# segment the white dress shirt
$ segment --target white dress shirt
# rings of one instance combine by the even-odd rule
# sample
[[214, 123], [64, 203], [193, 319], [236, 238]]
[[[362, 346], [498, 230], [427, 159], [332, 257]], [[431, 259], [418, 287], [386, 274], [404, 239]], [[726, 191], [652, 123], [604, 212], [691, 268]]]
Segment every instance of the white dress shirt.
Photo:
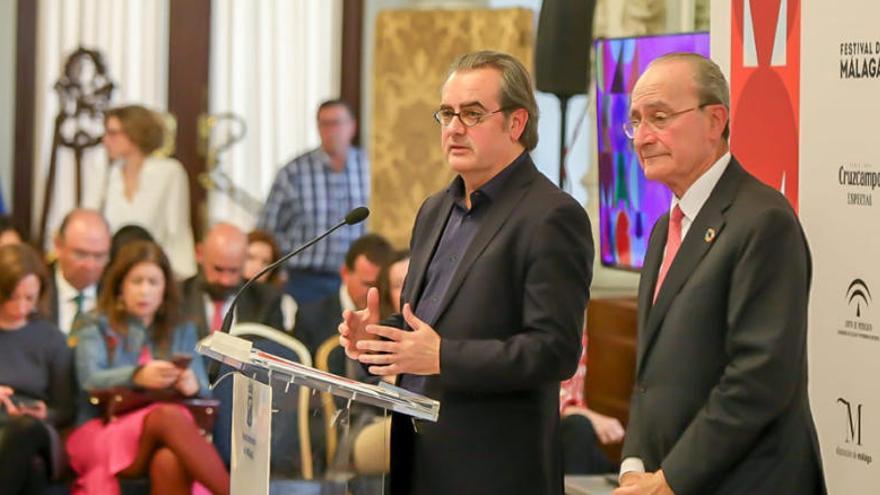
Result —
[[86, 200], [86, 207], [102, 210], [113, 232], [128, 224], [138, 225], [146, 229], [163, 249], [177, 278], [184, 279], [196, 274], [196, 266], [193, 235], [190, 222], [189, 184], [185, 169], [176, 159], [149, 157], [144, 160], [140, 173], [138, 189], [130, 200], [125, 196], [121, 162], [110, 167], [105, 190], [99, 191]]
[[[69, 334], [77, 312], [76, 296], [80, 293], [66, 281], [62, 273], [60, 267], [56, 266], [53, 274], [55, 283], [58, 306], [58, 322], [60, 330], [65, 334]], [[82, 311], [85, 312], [92, 310], [96, 305], [96, 285], [85, 288], [82, 292], [83, 298], [82, 307]]]

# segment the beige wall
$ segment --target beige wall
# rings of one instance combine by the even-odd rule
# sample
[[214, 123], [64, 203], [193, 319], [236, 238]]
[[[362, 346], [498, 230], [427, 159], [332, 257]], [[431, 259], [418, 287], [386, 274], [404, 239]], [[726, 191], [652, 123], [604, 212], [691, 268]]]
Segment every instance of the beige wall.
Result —
[[15, 65], [16, 35], [17, 0], [0, 0], [0, 183], [2, 183], [2, 192], [7, 210], [11, 209], [12, 202], [11, 191], [13, 176], [14, 131], [15, 107], [15, 84], [16, 74]]

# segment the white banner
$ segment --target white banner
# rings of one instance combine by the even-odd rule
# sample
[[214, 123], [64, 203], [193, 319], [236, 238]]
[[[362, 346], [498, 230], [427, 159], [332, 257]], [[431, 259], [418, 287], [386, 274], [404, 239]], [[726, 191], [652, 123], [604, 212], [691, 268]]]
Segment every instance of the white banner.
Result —
[[231, 450], [231, 495], [268, 495], [269, 487], [272, 407], [272, 390], [270, 386], [236, 373], [233, 378], [233, 406]]
[[[874, 493], [871, 488], [880, 477], [880, 468], [872, 461], [880, 452], [880, 381], [880, 301], [875, 300], [880, 292], [880, 265], [873, 260], [880, 251], [880, 153], [876, 142], [880, 107], [880, 38], [875, 22], [880, 16], [880, 4], [874, 0], [844, 0], [837, 2], [798, 0], [770, 0], [763, 2], [734, 0], [712, 2], [712, 56], [732, 80], [733, 105], [750, 107], [745, 98], [769, 99], [767, 91], [747, 93], [758, 84], [786, 89], [786, 115], [796, 116], [798, 194], [795, 201], [811, 247], [813, 266], [808, 335], [810, 396], [829, 494]], [[733, 114], [734, 153], [737, 140], [761, 141], [762, 137], [752, 135]], [[794, 76], [783, 67], [787, 63], [800, 64]], [[773, 110], [763, 117], [777, 122], [780, 113]], [[774, 140], [791, 128], [782, 128], [769, 139]], [[764, 80], [748, 79], [762, 69]], [[772, 155], [777, 151], [762, 144], [763, 152]]]
[[880, 466], [872, 462], [880, 453], [880, 386], [877, 379], [880, 373], [880, 311], [874, 298], [880, 291], [880, 267], [875, 258], [880, 252], [880, 149], [877, 145], [880, 84], [880, 33], [875, 22], [880, 16], [880, 4], [873, 0], [848, 0], [840, 2], [804, 2], [803, 17], [801, 79], [801, 163], [802, 217], [813, 253], [814, 268], [810, 312], [811, 403], [818, 430], [829, 493], [869, 493], [880, 477]]

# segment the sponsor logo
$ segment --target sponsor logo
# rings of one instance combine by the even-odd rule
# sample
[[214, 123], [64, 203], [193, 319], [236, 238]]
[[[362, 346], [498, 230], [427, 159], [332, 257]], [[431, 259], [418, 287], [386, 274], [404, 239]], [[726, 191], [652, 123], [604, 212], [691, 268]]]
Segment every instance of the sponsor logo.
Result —
[[843, 443], [836, 446], [835, 453], [838, 456], [849, 460], [852, 462], [864, 463], [869, 466], [872, 461], [872, 456], [864, 448], [862, 441], [862, 436], [863, 404], [853, 402], [843, 397], [838, 397], [836, 402], [844, 420], [844, 430], [842, 433]]
[[254, 392], [253, 381], [248, 381], [247, 394], [246, 417], [246, 424], [248, 428], [253, 428], [253, 394]]
[[858, 207], [873, 207], [873, 193], [880, 185], [880, 173], [873, 168], [871, 164], [855, 163], [848, 163], [839, 167], [837, 171], [837, 179], [838, 183], [845, 193], [845, 201], [847, 205]]
[[862, 279], [857, 278], [852, 281], [847, 289], [846, 295], [849, 306], [855, 308], [855, 315], [857, 318], [861, 316], [863, 309], [867, 309], [871, 297], [869, 288]]
[[872, 301], [871, 292], [867, 283], [861, 278], [854, 278], [848, 285], [846, 289], [844, 298], [848, 308], [848, 316], [843, 322], [843, 327], [838, 329], [837, 333], [842, 336], [863, 339], [875, 342], [880, 341], [880, 336], [873, 331], [873, 324], [870, 318], [872, 311], [871, 305]]

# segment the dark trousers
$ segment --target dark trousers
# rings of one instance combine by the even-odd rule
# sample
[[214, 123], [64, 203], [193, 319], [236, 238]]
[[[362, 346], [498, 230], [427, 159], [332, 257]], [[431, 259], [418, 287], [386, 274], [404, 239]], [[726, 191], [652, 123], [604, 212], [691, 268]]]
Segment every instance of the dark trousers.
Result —
[[0, 492], [12, 494], [43, 494], [48, 482], [50, 466], [50, 437], [46, 425], [39, 420], [29, 416], [5, 417], [0, 428]]
[[617, 466], [611, 462], [600, 448], [598, 438], [589, 419], [579, 414], [572, 414], [561, 419], [561, 435], [563, 447], [563, 459], [564, 473], [581, 475], [610, 473], [618, 470]]
[[292, 269], [288, 269], [288, 279], [284, 288], [285, 292], [292, 296], [300, 305], [321, 300], [330, 295], [338, 292], [341, 282], [339, 274], [331, 272], [317, 272], [308, 270]]

